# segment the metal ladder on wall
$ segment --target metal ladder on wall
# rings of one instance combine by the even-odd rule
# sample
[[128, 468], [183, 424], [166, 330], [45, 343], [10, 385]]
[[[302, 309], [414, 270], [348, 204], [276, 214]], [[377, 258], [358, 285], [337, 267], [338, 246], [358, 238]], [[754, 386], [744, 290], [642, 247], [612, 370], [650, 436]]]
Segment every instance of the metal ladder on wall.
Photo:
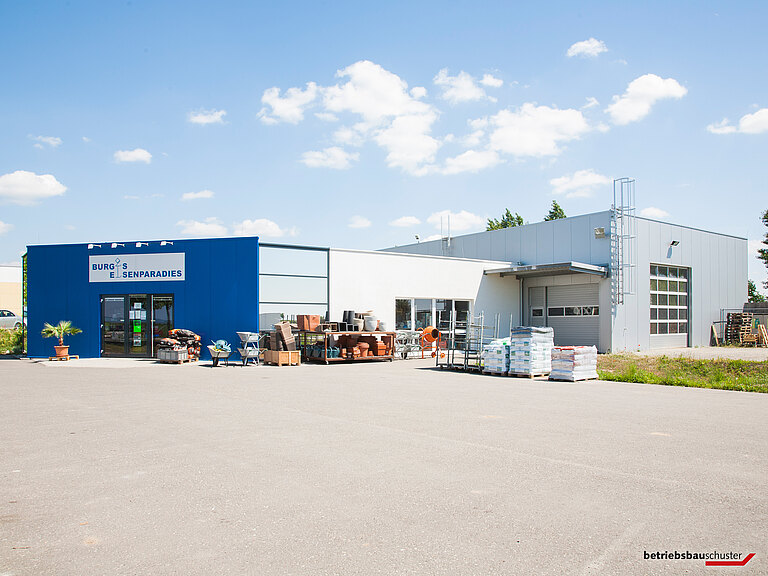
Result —
[[612, 303], [614, 307], [624, 303], [625, 295], [634, 294], [636, 289], [636, 250], [635, 246], [637, 235], [635, 213], [635, 180], [628, 178], [614, 179], [614, 197], [613, 202], [610, 234], [611, 250], [611, 272]]

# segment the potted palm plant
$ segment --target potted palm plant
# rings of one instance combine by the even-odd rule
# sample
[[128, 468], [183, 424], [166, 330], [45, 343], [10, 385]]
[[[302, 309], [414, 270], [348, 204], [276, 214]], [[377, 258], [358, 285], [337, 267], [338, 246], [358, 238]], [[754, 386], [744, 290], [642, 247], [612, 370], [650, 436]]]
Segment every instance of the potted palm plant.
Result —
[[41, 333], [44, 338], [55, 337], [59, 339], [59, 346], [54, 346], [56, 353], [56, 357], [63, 357], [68, 356], [69, 345], [64, 345], [64, 336], [78, 334], [82, 332], [80, 328], [73, 327], [71, 321], [65, 321], [61, 320], [58, 324], [54, 326], [48, 323], [44, 323], [44, 327]]

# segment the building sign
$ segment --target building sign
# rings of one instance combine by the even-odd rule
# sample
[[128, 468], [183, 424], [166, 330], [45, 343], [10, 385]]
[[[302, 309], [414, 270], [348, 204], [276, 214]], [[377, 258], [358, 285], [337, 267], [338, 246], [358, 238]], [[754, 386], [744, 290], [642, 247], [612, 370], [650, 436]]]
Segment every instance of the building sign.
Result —
[[185, 281], [185, 253], [165, 253], [163, 254], [135, 254], [97, 255], [89, 256], [89, 282], [119, 282], [152, 281]]

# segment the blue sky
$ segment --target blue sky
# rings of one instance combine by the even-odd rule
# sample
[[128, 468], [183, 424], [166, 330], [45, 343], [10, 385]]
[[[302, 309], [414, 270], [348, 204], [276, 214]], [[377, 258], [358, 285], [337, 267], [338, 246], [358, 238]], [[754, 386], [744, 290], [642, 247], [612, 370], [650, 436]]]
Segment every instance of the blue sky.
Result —
[[[375, 249], [440, 234], [441, 215], [450, 213], [453, 234], [477, 231], [508, 208], [532, 222], [542, 219], [554, 198], [571, 215], [610, 208], [613, 178], [628, 176], [637, 179], [637, 209], [656, 218], [751, 238], [753, 251], [765, 230], [758, 217], [768, 206], [768, 83], [765, 3], [632, 3], [388, 2], [372, 6], [357, 2], [310, 3], [164, 2], [5, 2], [0, 9], [0, 262], [15, 261], [28, 244], [256, 234], [269, 241]], [[750, 255], [750, 277], [764, 280], [765, 268]]]

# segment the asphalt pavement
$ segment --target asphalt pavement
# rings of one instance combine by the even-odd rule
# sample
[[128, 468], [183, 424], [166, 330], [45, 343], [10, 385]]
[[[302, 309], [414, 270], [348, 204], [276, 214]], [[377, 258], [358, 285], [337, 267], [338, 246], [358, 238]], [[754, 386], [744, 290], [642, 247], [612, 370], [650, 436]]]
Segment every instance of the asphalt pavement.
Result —
[[[467, 575], [764, 574], [768, 573], [768, 394], [604, 382], [565, 383], [436, 371], [428, 361], [301, 367], [218, 367], [124, 362], [38, 363], [27, 360], [0, 361], [0, 575], [332, 575]], [[667, 552], [757, 554], [742, 568], [706, 568], [704, 560], [646, 559], [646, 553]]]

